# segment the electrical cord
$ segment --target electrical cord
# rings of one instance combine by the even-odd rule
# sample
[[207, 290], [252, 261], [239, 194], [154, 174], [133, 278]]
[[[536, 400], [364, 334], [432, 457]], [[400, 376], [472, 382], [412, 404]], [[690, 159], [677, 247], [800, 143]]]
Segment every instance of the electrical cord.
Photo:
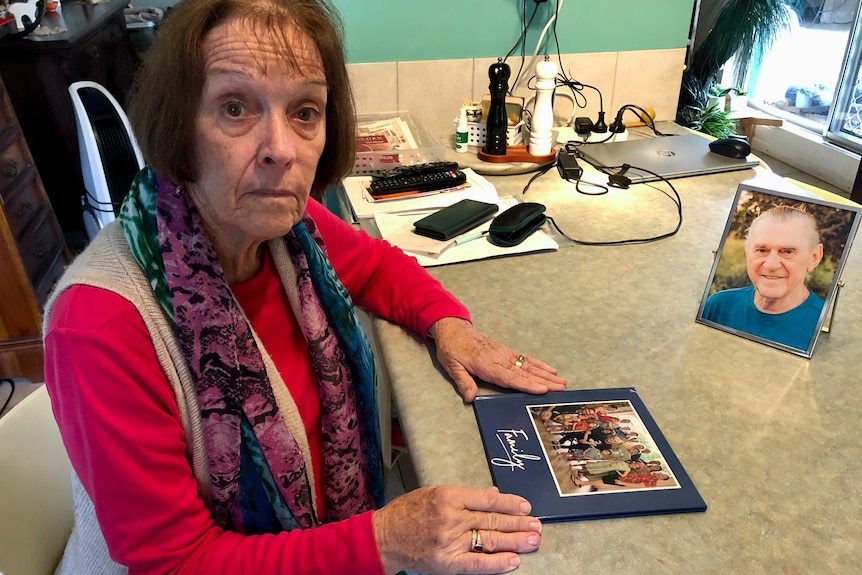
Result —
[[[626, 111], [631, 111], [657, 136], [667, 136], [657, 129], [654, 119], [644, 108], [634, 104], [627, 104], [621, 107], [611, 125], [614, 129], [609, 130], [604, 120], [603, 95], [597, 87], [571, 79], [566, 73], [563, 65], [557, 30], [558, 16], [565, 0], [556, 0], [554, 13], [546, 24], [537, 43], [535, 52], [530, 62], [531, 67], [537, 57], [547, 31], [551, 26], [559, 64], [559, 71], [552, 94], [552, 108], [558, 94], [556, 88], [567, 87], [571, 92], [573, 107], [571, 116], [565, 124], [569, 125], [574, 121], [578, 108], [585, 109], [588, 103], [584, 90], [588, 88], [595, 91], [599, 99], [599, 114], [592, 131], [596, 133], [610, 132], [604, 139], [587, 143], [604, 143], [614, 138], [616, 134], [625, 130], [622, 117]], [[521, 73], [524, 67], [524, 49], [527, 32], [537, 13], [539, 3], [535, 1], [533, 12], [523, 28], [521, 35], [507, 55], [506, 59], [512, 54], [517, 46], [521, 45], [521, 64], [509, 91], [510, 96], [521, 82]], [[526, 20], [526, 0], [522, 4], [522, 20]], [[531, 90], [531, 84], [536, 80], [534, 75], [527, 79], [527, 88]], [[589, 195], [599, 195], [580, 190], [579, 192]], [[526, 126], [530, 129], [530, 121], [525, 121]], [[530, 101], [523, 106], [525, 112]]]
[[[572, 79], [565, 71], [562, 58], [556, 26], [557, 22], [556, 19], [553, 24], [553, 34], [559, 66], [559, 77], [557, 81], [557, 86], [566, 86], [571, 90], [574, 103], [577, 108], [586, 108], [587, 104], [587, 99], [583, 92], [583, 88], [589, 88], [596, 91], [599, 98], [599, 110], [600, 118], [604, 116], [603, 97], [601, 92], [597, 87], [585, 84]], [[567, 123], [567, 124], [573, 124], [577, 110], [573, 108], [572, 114]], [[559, 13], [562, 0], [557, 0], [557, 13]]]
[[106, 213], [115, 213], [115, 209], [104, 209], [97, 205], [106, 206], [111, 206], [115, 208], [118, 208], [122, 206], [122, 202], [112, 202], [114, 201], [107, 202], [96, 199], [87, 189], [86, 193], [86, 197], [93, 202], [88, 205], [92, 210], [101, 212]]
[[656, 242], [671, 237], [677, 233], [681, 227], [683, 219], [681, 200], [677, 192], [670, 182], [662, 178], [663, 181], [668, 184], [675, 196], [675, 199], [665, 192], [654, 186], [647, 184], [650, 188], [657, 189], [672, 199], [677, 207], [678, 220], [673, 230], [665, 233], [654, 236], [642, 238], [634, 238], [619, 240], [595, 242], [576, 239], [563, 232], [553, 218], [549, 216], [547, 218], [559, 233], [571, 241], [580, 245], [593, 246], [604, 246], [635, 245]]
[[10, 378], [0, 378], [0, 384], [7, 383], [10, 385], [11, 389], [10, 393], [0, 408], [0, 415], [2, 415], [10, 403], [12, 398], [14, 395], [16, 390], [14, 381]]
[[525, 187], [522, 192], [522, 195], [525, 195], [532, 183], [537, 179], [546, 173], [555, 166], [555, 162], [552, 162], [547, 165], [543, 167], [533, 175], [527, 183]]
[[[622, 119], [624, 112], [629, 111], [633, 113], [657, 136], [671, 136], [668, 134], [664, 134], [657, 129], [655, 122], [651, 115], [643, 108], [634, 104], [624, 104], [618, 111], [615, 119], [611, 126], [614, 126], [622, 123]], [[611, 130], [613, 133], [613, 128]]]
[[[546, 217], [558, 233], [572, 242], [580, 245], [591, 246], [612, 246], [641, 244], [654, 242], [671, 237], [679, 231], [683, 222], [682, 202], [678, 192], [670, 181], [658, 174], [649, 170], [626, 164], [619, 166], [600, 166], [592, 163], [581, 155], [580, 158], [586, 161], [595, 168], [605, 173], [611, 173], [610, 170], [618, 170], [619, 175], [630, 169], [635, 169], [654, 176], [666, 184], [673, 194], [649, 183], [643, 184], [660, 192], [671, 200], [676, 205], [677, 221], [673, 229], [668, 232], [649, 237], [596, 242], [576, 239], [565, 233], [551, 217]], [[594, 196], [604, 195], [609, 191], [606, 186], [579, 179], [575, 182], [577, 191], [583, 195]], [[532, 183], [537, 179], [548, 172], [555, 164], [552, 163], [533, 175], [522, 191], [522, 195], [526, 194]], [[588, 193], [579, 189], [579, 184], [582, 183], [602, 188], [603, 192], [595, 193]], [[567, 150], [574, 150], [578, 145], [570, 146], [571, 142], [566, 145]], [[574, 181], [567, 178], [566, 181]]]
[[[567, 94], [558, 94], [571, 99], [573, 103], [573, 108], [571, 116], [566, 123], [567, 125], [573, 122], [578, 108], [584, 109], [587, 105], [587, 99], [583, 92], [584, 87], [595, 90], [598, 95], [600, 103], [600, 118], [596, 125], [603, 123], [604, 110], [602, 94], [598, 88], [572, 80], [565, 73], [560, 50], [557, 29], [558, 17], [565, 0], [556, 0], [554, 13], [546, 24], [537, 43], [535, 52], [527, 68], [533, 66], [543, 43], [545, 35], [550, 27], [553, 35], [560, 72], [555, 80], [555, 89], [552, 95], [552, 103], [557, 99], [556, 87], [568, 86], [573, 94], [570, 98]], [[509, 95], [513, 95], [516, 88], [522, 82], [521, 75], [524, 68], [524, 43], [529, 27], [535, 18], [539, 3], [535, 2], [534, 10], [528, 22], [523, 29], [521, 36], [509, 52], [504, 61], [512, 54], [517, 46], [521, 44], [521, 64], [513, 82], [510, 84]], [[532, 90], [531, 84], [535, 79], [534, 74], [527, 79], [527, 89]], [[526, 20], [526, 2], [522, 2], [522, 20]], [[525, 104], [525, 110], [529, 103], [529, 99]]]
[[523, 52], [524, 43], [527, 33], [527, 32], [535, 17], [539, 7], [537, 2], [534, 5], [534, 9], [530, 18], [529, 21], [526, 21], [526, 0], [522, 4], [523, 8], [522, 13], [522, 21], [526, 22], [523, 28], [522, 34], [506, 55], [504, 58], [504, 63], [520, 44]]
[[575, 152], [582, 159], [600, 171], [607, 174], [612, 177], [613, 175], [622, 176], [630, 169], [632, 169], [649, 174], [655, 177], [666, 184], [672, 194], [648, 182], [644, 182], [643, 184], [662, 193], [666, 196], [675, 204], [677, 213], [677, 222], [673, 230], [669, 232], [655, 236], [646, 238], [639, 238], [609, 242], [585, 242], [574, 240], [579, 243], [583, 243], [587, 245], [610, 245], [639, 244], [652, 242], [667, 238], [676, 234], [681, 227], [683, 221], [682, 202], [678, 192], [670, 181], [659, 174], [647, 169], [627, 164], [616, 166], [603, 166], [591, 162], [576, 150]]
[[588, 103], [587, 97], [583, 93], [585, 88], [593, 89], [599, 97], [599, 104], [600, 114], [604, 115], [603, 102], [603, 97], [601, 91], [595, 86], [584, 84], [575, 80], [571, 80], [565, 73], [562, 68], [562, 63], [560, 60], [560, 72], [556, 81], [556, 87], [567, 87], [571, 91], [574, 104], [572, 114], [566, 124], [571, 124], [574, 120], [577, 108], [584, 109]]
[[[579, 179], [575, 181], [575, 188], [577, 192], [584, 195], [593, 196], [597, 196], [607, 194], [609, 190], [608, 187], [598, 183], [586, 181], [579, 178]], [[587, 192], [581, 189], [580, 187], [582, 183], [590, 186], [595, 187], [601, 190], [597, 192]]]
[[[526, 0], [524, 0], [522, 4], [522, 19], [525, 23], [521, 35], [503, 60], [505, 62], [518, 46], [520, 45], [521, 49], [521, 55], [519, 68], [515, 77], [516, 82], [523, 70], [525, 59], [525, 44], [524, 44], [528, 30], [535, 17], [539, 7], [539, 3], [534, 3], [534, 10], [528, 22], [526, 19]], [[509, 95], [513, 95], [514, 85], [508, 91]]]
[[[542, 31], [537, 41], [535, 50], [529, 63], [526, 67], [530, 69], [534, 68], [535, 62], [538, 57], [546, 35], [549, 29], [556, 21], [558, 15], [562, 8], [564, 0], [557, 0], [556, 7], [554, 13], [549, 19]], [[518, 75], [512, 85], [509, 93], [514, 93], [517, 87], [520, 83], [520, 69]], [[524, 67], [522, 62], [521, 70]]]

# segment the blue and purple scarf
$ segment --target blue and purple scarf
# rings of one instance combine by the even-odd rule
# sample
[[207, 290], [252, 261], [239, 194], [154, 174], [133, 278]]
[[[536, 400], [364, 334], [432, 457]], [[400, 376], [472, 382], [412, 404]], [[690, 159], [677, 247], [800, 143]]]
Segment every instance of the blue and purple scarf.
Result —
[[[216, 524], [227, 530], [250, 534], [315, 527], [318, 523], [303, 455], [277, 406], [273, 390], [250, 325], [230, 289], [213, 246], [191, 199], [175, 184], [161, 180], [146, 167], [136, 177], [119, 216], [128, 243], [165, 315], [174, 323], [183, 354], [193, 376], [200, 410], [212, 488], [211, 513]], [[323, 481], [328, 519], [334, 522], [383, 505], [383, 486], [374, 361], [371, 348], [355, 314], [350, 296], [330, 265], [323, 242], [313, 220], [306, 214], [283, 239], [294, 267], [301, 310], [299, 321], [307, 341], [322, 407]]]

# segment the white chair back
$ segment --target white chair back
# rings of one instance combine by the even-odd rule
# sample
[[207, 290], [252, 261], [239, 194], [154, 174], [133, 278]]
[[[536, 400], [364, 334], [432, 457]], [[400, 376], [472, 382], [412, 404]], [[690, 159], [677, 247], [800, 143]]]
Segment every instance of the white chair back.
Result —
[[71, 466], [54, 419], [47, 390], [42, 385], [0, 418], [0, 571], [6, 575], [51, 575], [61, 558], [73, 524], [73, 509], [70, 478]]

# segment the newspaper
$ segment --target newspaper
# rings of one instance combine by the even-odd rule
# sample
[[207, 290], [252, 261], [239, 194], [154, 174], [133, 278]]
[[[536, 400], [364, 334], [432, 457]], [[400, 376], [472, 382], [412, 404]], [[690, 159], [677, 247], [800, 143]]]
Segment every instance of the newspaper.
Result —
[[416, 141], [408, 124], [400, 117], [361, 123], [357, 124], [357, 152], [371, 152], [414, 149], [418, 148]]
[[378, 213], [415, 213], [422, 212], [429, 213], [466, 198], [493, 203], [497, 203], [497, 190], [487, 179], [468, 168], [462, 170], [468, 178], [466, 184], [450, 190], [442, 190], [430, 195], [421, 194], [384, 201], [377, 201], [369, 195], [367, 188], [371, 180], [371, 176], [354, 176], [346, 178], [342, 183], [343, 193], [354, 224], [360, 220], [373, 218]]

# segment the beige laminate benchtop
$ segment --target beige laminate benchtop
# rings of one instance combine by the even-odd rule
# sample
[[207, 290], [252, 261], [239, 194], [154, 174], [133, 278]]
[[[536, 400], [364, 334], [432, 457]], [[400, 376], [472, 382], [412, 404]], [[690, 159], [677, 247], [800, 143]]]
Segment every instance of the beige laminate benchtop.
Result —
[[[469, 307], [477, 328], [524, 354], [540, 358], [561, 370], [572, 389], [635, 386], [710, 509], [702, 513], [545, 524], [541, 550], [523, 557], [519, 575], [563, 573], [739, 574], [858, 573], [862, 554], [862, 411], [860, 386], [862, 335], [862, 245], [851, 249], [831, 333], [821, 335], [810, 360], [696, 323], [695, 318], [738, 183], [756, 177], [756, 184], [772, 188], [780, 179], [760, 168], [746, 171], [672, 180], [682, 198], [684, 219], [680, 233], [659, 242], [615, 247], [564, 245], [558, 251], [430, 268], [430, 272]], [[462, 484], [483, 487], [492, 483], [471, 405], [464, 404], [422, 340], [396, 326], [375, 318], [374, 330], [419, 481], [421, 485]], [[542, 202], [565, 233], [582, 240], [602, 241], [662, 233], [675, 225], [676, 207], [658, 190], [644, 185], [595, 197], [580, 195], [553, 170], [536, 181], [522, 200]], [[518, 195], [531, 174], [490, 178], [501, 195]], [[495, 386], [482, 386], [480, 393], [499, 393]]]

